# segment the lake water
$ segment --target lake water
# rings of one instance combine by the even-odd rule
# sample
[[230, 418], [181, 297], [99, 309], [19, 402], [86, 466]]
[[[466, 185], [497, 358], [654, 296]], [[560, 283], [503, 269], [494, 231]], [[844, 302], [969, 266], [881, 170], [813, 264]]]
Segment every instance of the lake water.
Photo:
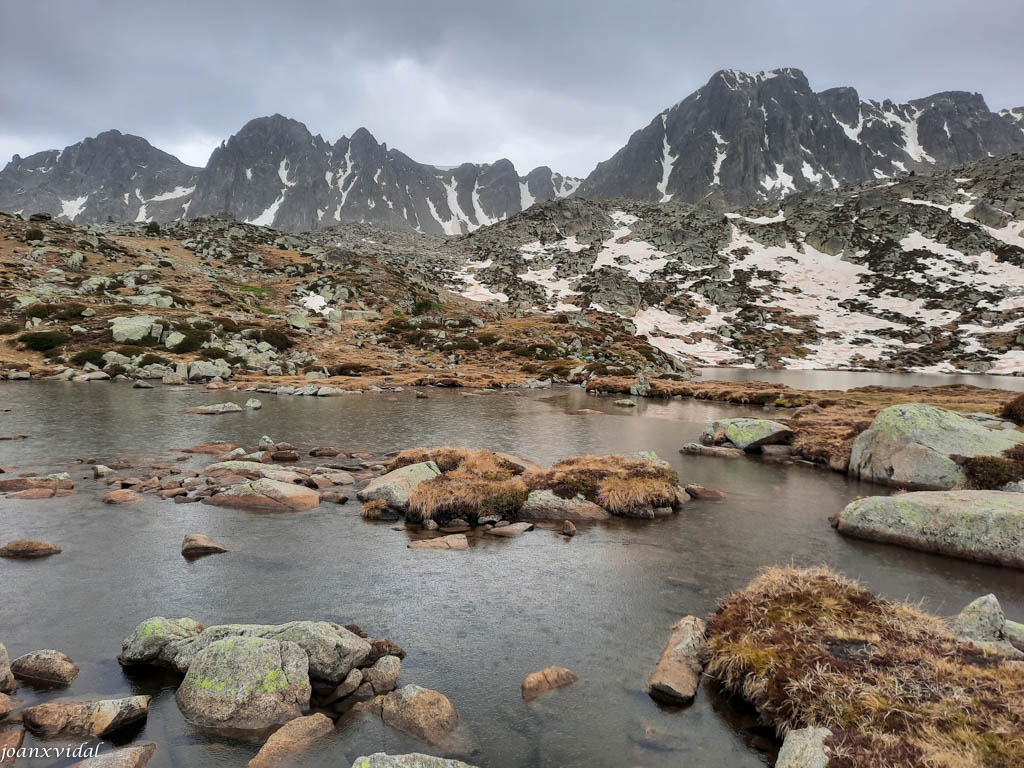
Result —
[[[420, 445], [452, 444], [492, 448], [546, 463], [568, 454], [654, 450], [678, 469], [682, 479], [727, 491], [726, 502], [690, 502], [678, 516], [656, 521], [618, 520], [582, 529], [571, 541], [541, 529], [511, 540], [481, 540], [465, 553], [409, 551], [407, 533], [360, 519], [356, 502], [295, 514], [255, 514], [198, 504], [178, 505], [148, 497], [137, 507], [110, 507], [99, 502], [103, 488], [85, 464], [72, 466], [77, 494], [43, 502], [0, 499], [0, 539], [38, 538], [62, 545], [64, 553], [42, 561], [0, 560], [0, 638], [13, 656], [44, 647], [65, 650], [83, 670], [66, 695], [115, 697], [132, 693], [154, 694], [149, 720], [136, 736], [160, 745], [151, 767], [244, 766], [260, 743], [202, 733], [185, 723], [174, 701], [174, 681], [126, 676], [116, 661], [122, 639], [144, 618], [189, 616], [206, 624], [320, 619], [359, 624], [373, 636], [393, 637], [407, 650], [399, 684], [415, 683], [446, 693], [461, 715], [461, 758], [484, 768], [623, 766], [741, 768], [768, 764], [763, 735], [743, 728], [751, 719], [703, 689], [688, 710], [663, 710], [643, 690], [674, 621], [686, 614], [707, 615], [721, 597], [747, 583], [764, 565], [829, 565], [889, 597], [922, 601], [933, 613], [952, 614], [979, 595], [995, 591], [1010, 618], [1024, 619], [1024, 583], [1021, 573], [839, 537], [826, 519], [856, 496], [889, 491], [809, 466], [685, 457], [677, 452], [714, 417], [763, 413], [760, 409], [690, 400], [644, 401], [628, 412], [577, 388], [467, 396], [455, 391], [431, 391], [429, 399], [415, 399], [412, 392], [316, 399], [261, 395], [263, 410], [215, 417], [182, 415], [185, 407], [222, 400], [245, 401], [244, 393], [132, 389], [118, 384], [9, 383], [0, 388], [0, 434], [29, 433], [28, 441], [0, 442], [0, 463], [42, 472], [61, 470], [82, 459], [166, 460], [178, 448], [217, 438], [253, 446], [263, 433], [307, 449], [320, 445], [379, 452]], [[347, 766], [358, 754], [433, 750], [367, 717], [341, 720], [337, 735], [302, 757], [299, 766]], [[519, 687], [527, 673], [550, 665], [569, 666], [584, 681], [526, 705]], [[193, 531], [209, 534], [235, 551], [189, 563], [179, 555], [182, 536]], [[17, 697], [29, 702], [49, 698], [22, 686]], [[803, 386], [820, 375], [803, 373], [787, 382]], [[597, 416], [569, 415], [580, 407], [600, 410]]]

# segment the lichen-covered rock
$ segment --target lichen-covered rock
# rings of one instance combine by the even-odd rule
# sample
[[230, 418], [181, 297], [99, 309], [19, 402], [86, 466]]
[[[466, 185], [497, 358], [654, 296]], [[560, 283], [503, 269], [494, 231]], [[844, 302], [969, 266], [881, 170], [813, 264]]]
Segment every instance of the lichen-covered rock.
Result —
[[868, 428], [854, 440], [848, 474], [862, 479], [901, 488], [923, 490], [951, 489], [963, 483], [967, 477], [952, 456], [997, 456], [1024, 440], [1024, 435], [1011, 431], [989, 429], [976, 421], [934, 406], [911, 403], [892, 406], [881, 411]]
[[157, 616], [141, 622], [123, 642], [118, 661], [125, 666], [146, 664], [163, 665], [170, 665], [169, 659], [164, 659], [164, 652], [172, 644], [197, 636], [204, 629], [202, 625], [190, 618], [169, 619]]
[[66, 687], [79, 675], [79, 667], [65, 654], [56, 650], [40, 650], [23, 655], [11, 661], [10, 666], [12, 672], [17, 679], [37, 685], [57, 687]]
[[384, 753], [377, 753], [368, 756], [357, 757], [350, 768], [476, 768], [458, 760], [440, 758], [420, 753], [412, 753], [404, 755], [388, 755]]
[[357, 493], [357, 498], [364, 502], [380, 500], [386, 503], [390, 508], [403, 512], [408, 511], [411, 493], [421, 484], [441, 474], [439, 469], [433, 460], [409, 465], [396, 469], [372, 480], [369, 484]]
[[521, 695], [524, 700], [529, 701], [558, 688], [565, 687], [574, 683], [579, 679], [575, 673], [565, 667], [551, 666], [544, 669], [533, 672], [526, 676], [521, 686]]
[[385, 723], [393, 727], [434, 745], [441, 744], [456, 727], [459, 720], [456, 710], [447, 697], [438, 692], [415, 685], [406, 685], [385, 696], [381, 706], [381, 716]]
[[829, 728], [804, 728], [790, 731], [786, 736], [776, 762], [776, 768], [826, 768], [829, 761], [829, 754], [824, 741], [833, 734]]
[[178, 706], [188, 721], [200, 726], [242, 729], [261, 729], [283, 724], [300, 716], [308, 709], [311, 690], [308, 674], [308, 658], [303, 650], [294, 643], [254, 637], [239, 637], [235, 636], [216, 641], [196, 654], [177, 693]]
[[1008, 637], [1006, 631], [1007, 621], [1003, 610], [996, 596], [990, 593], [974, 600], [963, 609], [960, 614], [948, 620], [951, 630], [959, 637], [981, 647], [993, 650], [1014, 659], [1024, 659], [1024, 653], [1017, 649], [1012, 641], [1013, 627]]
[[39, 738], [105, 738], [148, 717], [149, 696], [133, 696], [117, 699], [86, 701], [58, 700], [27, 708], [22, 712], [24, 725]]
[[211, 505], [254, 510], [275, 511], [302, 511], [317, 508], [320, 504], [320, 496], [318, 492], [309, 488], [266, 478], [261, 478], [232, 486], [204, 499], [204, 503]]
[[701, 653], [706, 643], [705, 636], [706, 626], [704, 621], [694, 616], [686, 616], [673, 625], [669, 639], [648, 681], [647, 688], [649, 695], [655, 699], [669, 704], [684, 705], [692, 703], [698, 689], [703, 668]]
[[610, 518], [611, 514], [598, 505], [583, 498], [576, 498], [564, 499], [549, 490], [543, 489], [530, 492], [525, 502], [515, 514], [516, 518], [522, 520], [571, 520], [576, 521], [599, 520]]
[[148, 742], [98, 754], [80, 762], [73, 764], [70, 768], [145, 768], [156, 751], [157, 747], [156, 743]]
[[291, 720], [270, 736], [258, 753], [248, 764], [248, 768], [274, 768], [278, 766], [294, 764], [295, 755], [306, 749], [316, 740], [334, 732], [334, 722], [325, 715], [318, 713], [302, 717]]
[[717, 436], [721, 434], [737, 448], [746, 451], [752, 451], [764, 445], [786, 443], [792, 438], [793, 432], [785, 425], [772, 420], [740, 417], [715, 420], [707, 427], [701, 437], [701, 442], [709, 445], [714, 443]]
[[833, 521], [839, 532], [854, 537], [889, 543], [970, 560], [1020, 568], [1024, 568], [1024, 499], [1018, 494], [995, 491], [920, 491], [885, 497], [868, 497], [856, 500], [847, 505]]

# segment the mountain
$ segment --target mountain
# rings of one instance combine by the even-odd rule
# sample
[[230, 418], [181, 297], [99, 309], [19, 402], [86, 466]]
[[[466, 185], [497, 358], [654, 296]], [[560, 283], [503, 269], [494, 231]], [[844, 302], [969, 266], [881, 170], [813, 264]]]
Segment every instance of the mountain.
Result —
[[25, 158], [16, 155], [0, 174], [0, 210], [26, 214], [45, 212], [79, 222], [170, 220], [185, 215], [200, 170], [186, 165], [173, 156], [150, 145], [145, 139], [111, 130], [61, 150], [44, 151]]
[[571, 194], [580, 182], [540, 166], [521, 178], [510, 161], [503, 159], [491, 164], [463, 164], [449, 170], [422, 164], [378, 141], [363, 127], [332, 145], [297, 121], [278, 115], [255, 119], [214, 150], [205, 169], [190, 168], [139, 138], [110, 131], [67, 148], [14, 159], [0, 174], [0, 209], [26, 213], [47, 212], [80, 223], [104, 221], [165, 221], [227, 213], [239, 220], [291, 231], [307, 231], [349, 222], [372, 223], [392, 230], [457, 235], [508, 217], [535, 203]]
[[572, 198], [535, 206], [518, 216], [452, 241], [447, 250], [462, 267], [449, 280], [463, 296], [533, 312], [614, 315], [652, 346], [688, 364], [826, 369], [853, 367], [930, 372], [964, 371], [1010, 373], [1024, 370], [1024, 154], [987, 158], [945, 171], [794, 194], [785, 200], [731, 213], [677, 202], [599, 201]]
[[712, 202], [722, 206], [748, 205], [815, 188], [837, 188], [840, 184], [956, 165], [978, 159], [1024, 151], [1024, 109], [992, 113], [979, 93], [947, 92], [901, 104], [861, 100], [854, 88], [835, 88], [815, 94], [801, 70], [788, 68], [750, 74], [731, 70], [719, 71], [698, 91], [658, 115], [611, 158], [599, 164], [578, 189], [579, 196], [597, 199], [627, 198], [648, 201]]

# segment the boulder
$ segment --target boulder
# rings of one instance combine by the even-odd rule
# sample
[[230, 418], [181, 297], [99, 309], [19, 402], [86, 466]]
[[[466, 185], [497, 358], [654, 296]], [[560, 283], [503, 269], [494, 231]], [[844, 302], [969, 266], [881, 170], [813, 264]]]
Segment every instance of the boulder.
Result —
[[262, 407], [262, 403], [259, 399], [255, 398], [248, 398], [245, 403], [245, 408], [251, 410], [260, 410]]
[[381, 705], [381, 716], [385, 723], [401, 731], [434, 745], [443, 743], [458, 724], [458, 714], [448, 698], [438, 692], [415, 685], [406, 685], [385, 696]]
[[937, 490], [950, 489], [962, 484], [966, 479], [963, 470], [951, 456], [997, 456], [1024, 440], [1024, 435], [1010, 431], [989, 429], [976, 421], [934, 406], [912, 403], [892, 406], [881, 411], [868, 428], [854, 440], [848, 471], [851, 476], [891, 486], [915, 490]]
[[259, 479], [267, 469], [267, 465], [261, 462], [248, 460], [227, 460], [208, 465], [205, 470], [208, 474], [223, 473], [227, 473], [237, 475], [251, 479]]
[[467, 537], [462, 533], [433, 538], [415, 540], [408, 544], [408, 548], [419, 550], [468, 550], [469, 546]]
[[261, 638], [233, 636], [216, 641], [199, 651], [193, 659], [176, 695], [178, 705], [186, 719], [195, 725], [250, 730], [261, 729], [283, 724], [300, 716], [308, 709], [311, 690], [308, 674], [309, 661], [304, 651], [295, 643]]
[[387, 655], [380, 658], [369, 668], [362, 670], [362, 681], [369, 683], [375, 695], [388, 694], [396, 688], [401, 666], [401, 661], [397, 656]]
[[103, 753], [71, 765], [71, 768], [144, 768], [156, 752], [157, 744], [148, 742]]
[[181, 553], [185, 558], [194, 558], [217, 553], [223, 553], [229, 551], [226, 547], [203, 534], [193, 533], [185, 535], [182, 546]]
[[529, 522], [518, 522], [492, 528], [486, 531], [487, 535], [503, 537], [515, 537], [533, 529], [534, 525]]
[[107, 492], [102, 499], [104, 503], [114, 505], [124, 505], [133, 504], [141, 502], [143, 498], [141, 494], [130, 489], [118, 489]]
[[320, 504], [320, 497], [317, 491], [301, 486], [289, 483], [284, 483], [265, 478], [261, 478], [232, 486], [205, 499], [204, 503], [217, 506], [245, 509], [273, 511], [301, 511], [317, 508]]
[[475, 767], [457, 760], [440, 758], [420, 753], [412, 753], [404, 755], [388, 755], [384, 753], [376, 753], [372, 755], [357, 757], [350, 768], [473, 768]]
[[698, 688], [703, 667], [701, 660], [701, 653], [706, 641], [705, 636], [705, 621], [693, 616], [686, 616], [672, 626], [669, 639], [648, 681], [647, 690], [651, 697], [664, 703], [676, 705], [689, 705], [694, 699]]
[[549, 490], [537, 490], [529, 493], [525, 502], [515, 514], [516, 518], [522, 520], [570, 520], [577, 521], [602, 520], [611, 517], [610, 513], [598, 505], [579, 497], [567, 499], [563, 499]]
[[44, 476], [17, 477], [0, 479], [0, 493], [13, 492], [36, 489], [61, 490], [74, 489], [73, 481], [68, 473], [57, 473]]
[[970, 560], [1020, 568], [1024, 568], [1024, 498], [1019, 494], [996, 491], [919, 491], [884, 497], [866, 497], [851, 502], [832, 521], [839, 532], [853, 537], [889, 543]]
[[308, 748], [312, 742], [334, 732], [334, 722], [325, 715], [318, 713], [312, 715], [295, 718], [287, 723], [270, 736], [258, 753], [248, 764], [249, 768], [272, 768], [293, 764], [295, 755]]
[[19, 657], [10, 662], [10, 668], [17, 679], [37, 685], [49, 687], [66, 687], [79, 675], [79, 668], [66, 654], [55, 650], [42, 650], [29, 653]]
[[745, 457], [745, 452], [737, 448], [730, 448], [722, 446], [707, 446], [694, 442], [690, 442], [683, 445], [680, 451], [681, 454], [730, 459]]
[[0, 642], [0, 693], [8, 694], [14, 692], [17, 687], [17, 681], [11, 670], [8, 653], [4, 645]]
[[118, 657], [119, 663], [126, 666], [151, 664], [156, 665], [171, 666], [171, 656], [167, 656], [166, 650], [174, 644], [198, 636], [205, 627], [189, 618], [169, 619], [162, 617], [153, 617], [138, 624], [131, 634], [122, 642], [122, 650]]
[[727, 499], [727, 494], [721, 490], [707, 488], [697, 484], [688, 484], [684, 487], [684, 491], [692, 498], [704, 501], [722, 501]]
[[127, 727], [147, 718], [150, 696], [134, 696], [117, 699], [88, 701], [58, 700], [27, 708], [23, 712], [23, 721], [27, 729], [40, 738], [105, 738]]
[[551, 666], [544, 669], [531, 673], [526, 677], [521, 685], [521, 695], [524, 700], [529, 701], [558, 688], [565, 687], [574, 683], [579, 679], [572, 671], [566, 668], [557, 666]]
[[60, 553], [62, 549], [58, 546], [45, 542], [33, 540], [20, 539], [9, 542], [0, 548], [0, 557], [23, 559], [41, 558]]
[[577, 529], [575, 525], [569, 520], [564, 520], [562, 527], [561, 532], [563, 536], [571, 537], [577, 534]]
[[[996, 651], [1012, 659], [1024, 659], [1024, 652], [1016, 646], [1014, 634], [1013, 622], [1007, 622], [1002, 607], [994, 594], [988, 594], [973, 601], [956, 616], [948, 620], [949, 627], [959, 638], [981, 647]], [[1011, 625], [1007, 633], [1007, 624]]]
[[737, 448], [744, 451], [754, 451], [765, 445], [788, 443], [792, 439], [793, 433], [787, 426], [773, 420], [740, 417], [720, 419], [710, 423], [701, 436], [701, 442], [710, 445], [715, 443], [720, 435]]
[[163, 326], [158, 322], [158, 318], [146, 315], [127, 316], [116, 317], [109, 319], [113, 341], [119, 344], [137, 344], [147, 339], [158, 340], [163, 332]]
[[790, 731], [786, 736], [775, 764], [776, 768], [826, 768], [829, 762], [829, 754], [824, 741], [833, 734], [829, 728], [804, 728]]
[[384, 501], [390, 508], [403, 512], [408, 511], [411, 492], [422, 483], [440, 475], [440, 471], [434, 461], [429, 461], [405, 466], [387, 473], [371, 480], [369, 484], [357, 493], [357, 498], [363, 502], [379, 500]]
[[185, 410], [186, 414], [213, 415], [222, 415], [222, 414], [243, 412], [244, 408], [236, 403], [230, 402], [225, 402], [210, 405], [193, 407]]

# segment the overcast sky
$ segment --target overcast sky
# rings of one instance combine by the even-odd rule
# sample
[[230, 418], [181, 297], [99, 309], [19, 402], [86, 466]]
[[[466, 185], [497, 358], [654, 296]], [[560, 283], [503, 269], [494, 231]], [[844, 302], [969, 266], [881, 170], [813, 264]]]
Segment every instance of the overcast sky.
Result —
[[568, 174], [585, 175], [662, 109], [688, 95], [720, 68], [758, 70], [790, 65], [804, 70], [815, 90], [852, 84], [864, 98], [910, 99], [944, 90], [981, 91], [993, 109], [1024, 105], [1024, 3], [1019, 0], [865, 0], [841, 3], [837, 0], [634, 0], [625, 3], [600, 0], [362, 0], [358, 2], [293, 0], [0, 0], [0, 167], [13, 155], [66, 146], [110, 127], [140, 135], [193, 165], [203, 165], [213, 148], [251, 118], [278, 112], [299, 120], [331, 142], [361, 126], [418, 161], [445, 165], [510, 157], [521, 173], [543, 163]]

